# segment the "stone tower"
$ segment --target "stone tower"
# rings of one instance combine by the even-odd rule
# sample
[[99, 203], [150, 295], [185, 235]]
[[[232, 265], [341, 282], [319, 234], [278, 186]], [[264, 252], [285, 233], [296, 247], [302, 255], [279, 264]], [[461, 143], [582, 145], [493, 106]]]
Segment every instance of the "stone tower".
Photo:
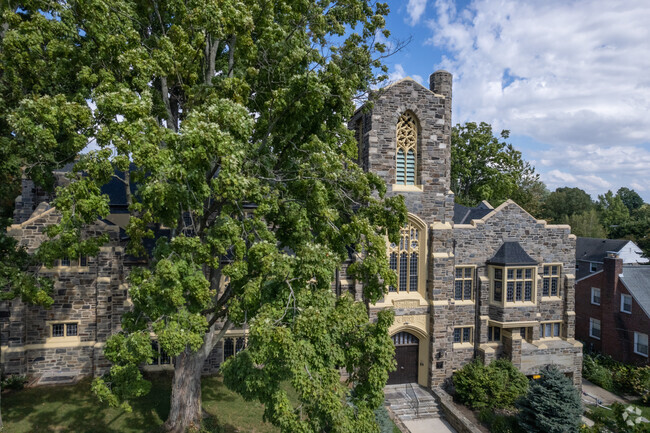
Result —
[[[430, 91], [410, 78], [403, 79], [375, 93], [374, 105], [371, 109], [359, 108], [348, 125], [356, 132], [359, 145], [359, 163], [366, 170], [376, 173], [386, 181], [388, 196], [399, 194], [404, 196], [409, 212], [418, 216], [427, 224], [450, 221], [453, 214], [453, 196], [450, 191], [451, 101], [452, 75], [445, 71], [438, 71], [430, 76]], [[411, 156], [406, 149], [403, 155], [399, 154], [399, 145], [404, 143], [403, 137], [398, 137], [405, 124], [414, 131], [405, 138], [413, 152]], [[404, 178], [405, 173], [402, 164], [412, 171], [412, 177]]]

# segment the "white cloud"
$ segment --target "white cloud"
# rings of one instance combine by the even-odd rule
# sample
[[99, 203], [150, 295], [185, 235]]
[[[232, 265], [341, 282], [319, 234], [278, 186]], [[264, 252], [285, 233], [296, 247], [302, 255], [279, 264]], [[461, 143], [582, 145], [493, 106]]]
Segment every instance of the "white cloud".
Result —
[[[401, 64], [395, 64], [393, 71], [389, 73], [388, 77], [387, 84], [390, 84], [396, 82], [409, 76], [406, 72], [404, 68]], [[411, 78], [423, 86], [424, 80], [420, 75], [410, 75], [410, 79]]]
[[544, 167], [558, 169], [545, 172], [549, 183], [560, 181], [562, 176], [571, 175], [586, 188], [605, 188], [628, 184], [650, 185], [650, 40], [650, 4], [645, 0], [578, 0], [574, 1], [552, 0], [537, 2], [475, 0], [465, 9], [458, 11], [450, 0], [436, 0], [436, 19], [426, 22], [433, 33], [428, 42], [445, 50], [447, 55], [438, 66], [454, 73], [454, 122], [485, 121], [493, 124], [495, 130], [510, 129], [513, 135], [526, 136], [551, 147], [549, 151], [532, 155]]
[[427, 0], [408, 0], [407, 11], [409, 18], [408, 23], [412, 26], [418, 23], [425, 10], [426, 6]]

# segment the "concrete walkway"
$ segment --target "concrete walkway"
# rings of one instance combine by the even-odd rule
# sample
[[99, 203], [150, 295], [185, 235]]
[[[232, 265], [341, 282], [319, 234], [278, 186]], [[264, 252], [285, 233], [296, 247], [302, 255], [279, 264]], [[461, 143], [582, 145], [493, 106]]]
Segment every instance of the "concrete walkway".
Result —
[[602, 405], [608, 406], [615, 402], [625, 404], [629, 404], [626, 400], [617, 395], [610, 392], [592, 383], [585, 379], [584, 378], [582, 382], [583, 396], [583, 400], [588, 403], [595, 404], [594, 397], [598, 399]]
[[422, 419], [403, 421], [404, 425], [409, 429], [410, 433], [457, 433], [445, 420], [438, 418], [429, 418], [427, 419]]

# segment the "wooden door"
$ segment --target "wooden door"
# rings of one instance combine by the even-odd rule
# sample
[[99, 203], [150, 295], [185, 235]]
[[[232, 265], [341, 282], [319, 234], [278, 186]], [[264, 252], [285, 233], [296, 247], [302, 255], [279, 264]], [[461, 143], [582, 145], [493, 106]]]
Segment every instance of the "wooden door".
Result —
[[419, 343], [418, 338], [411, 334], [406, 332], [402, 332], [392, 336], [395, 347], [395, 357], [397, 364], [397, 369], [389, 374], [388, 384], [417, 383], [418, 373], [418, 365]]

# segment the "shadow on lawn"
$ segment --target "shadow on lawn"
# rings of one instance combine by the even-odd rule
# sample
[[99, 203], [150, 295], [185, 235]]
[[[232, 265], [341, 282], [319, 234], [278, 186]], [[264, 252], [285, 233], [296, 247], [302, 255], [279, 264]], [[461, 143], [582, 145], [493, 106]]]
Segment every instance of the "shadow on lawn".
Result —
[[[91, 380], [87, 379], [71, 386], [52, 386], [33, 388], [2, 394], [2, 413], [5, 424], [4, 432], [13, 433], [42, 432], [85, 432], [110, 433], [131, 432], [135, 433], [160, 432], [162, 423], [166, 420], [170, 409], [171, 375], [164, 373], [147, 375], [147, 379], [152, 382], [152, 388], [148, 395], [131, 401], [132, 411], [130, 413], [118, 408], [112, 408], [96, 399], [90, 390]], [[228, 423], [219, 423], [219, 409], [225, 406], [238, 412], [242, 410], [240, 398], [225, 387], [218, 377], [205, 377], [203, 381], [202, 394], [204, 405], [212, 419], [207, 423], [214, 426], [207, 431], [231, 433], [245, 430]], [[215, 426], [221, 424], [221, 429]]]

